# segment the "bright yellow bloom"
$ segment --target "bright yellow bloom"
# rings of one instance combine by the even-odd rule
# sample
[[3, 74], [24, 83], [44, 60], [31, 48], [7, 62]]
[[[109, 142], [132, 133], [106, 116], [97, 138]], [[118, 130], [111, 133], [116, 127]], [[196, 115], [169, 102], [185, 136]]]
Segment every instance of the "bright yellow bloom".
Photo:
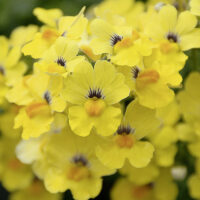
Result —
[[[20, 109], [19, 113], [15, 119], [15, 128], [23, 127], [22, 135], [23, 139], [27, 139], [30, 137], [37, 137], [51, 129], [49, 128], [53, 120], [53, 112], [63, 112], [66, 106], [65, 100], [60, 96], [60, 92], [62, 88], [62, 81], [59, 77], [54, 77], [50, 78], [47, 74], [36, 74], [26, 79], [26, 87], [23, 86], [24, 82], [22, 80], [22, 87], [20, 87], [23, 91], [18, 91], [18, 85], [11, 90], [10, 96], [7, 98], [12, 102], [18, 103], [21, 97], [25, 96], [26, 102], [25, 100], [26, 106]], [[25, 88], [28, 92], [23, 90]]]
[[[82, 35], [86, 28], [88, 20], [83, 16], [83, 12], [84, 10], [83, 8], [77, 16], [68, 16], [60, 17], [57, 23], [57, 24], [56, 28], [51, 27], [47, 26], [43, 26], [40, 31], [40, 32], [36, 33], [34, 39], [23, 47], [22, 52], [26, 55], [30, 55], [34, 58], [40, 58], [44, 56], [45, 51], [49, 49], [54, 43], [58, 37], [63, 36], [67, 41], [68, 39], [75, 40], [80, 40]], [[43, 17], [45, 16], [46, 17], [42, 20], [49, 20], [48, 15], [45, 14]], [[55, 23], [55, 21], [51, 21], [52, 19], [50, 18], [50, 22], [47, 23]], [[44, 11], [47, 12], [48, 14], [48, 11]]]
[[145, 33], [155, 41], [161, 41], [164, 39], [166, 39], [173, 43], [177, 43], [180, 46], [181, 50], [185, 51], [190, 49], [193, 48], [199, 48], [200, 46], [200, 30], [199, 28], [195, 28], [197, 25], [197, 18], [188, 11], [181, 12], [177, 17], [177, 11], [175, 7], [170, 5], [167, 5], [162, 7], [154, 19], [150, 19], [154, 21], [148, 24], [145, 30]]
[[96, 19], [92, 21], [90, 27], [92, 35], [94, 36], [92, 40], [91, 41], [90, 45], [94, 53], [94, 54], [98, 54], [107, 53], [112, 54], [114, 49], [114, 46], [125, 37], [126, 37], [130, 38], [132, 34], [132, 30], [131, 27], [126, 26], [122, 26], [112, 25], [105, 21], [101, 19]]
[[[105, 136], [113, 134], [116, 130], [121, 120], [121, 112], [120, 108], [112, 106], [118, 103], [129, 95], [129, 91], [128, 87], [124, 83], [124, 76], [116, 71], [114, 66], [110, 63], [106, 61], [97, 61], [94, 67], [94, 69], [90, 63], [83, 61], [75, 67], [74, 71], [71, 76], [66, 79], [66, 85], [64, 89], [63, 94], [66, 98], [73, 106], [70, 106], [69, 111], [69, 123], [72, 130], [77, 134], [81, 136], [85, 136], [89, 135], [93, 127], [96, 128], [98, 134]], [[107, 126], [103, 125], [107, 124]]]
[[154, 148], [150, 142], [144, 141], [139, 141], [146, 135], [153, 131], [158, 127], [159, 123], [155, 117], [155, 113], [153, 110], [140, 106], [137, 102], [133, 101], [128, 106], [124, 119], [122, 123], [118, 128], [115, 134], [105, 139], [105, 141], [101, 143], [97, 146], [96, 152], [97, 156], [102, 163], [110, 168], [121, 168], [124, 164], [127, 158], [131, 165], [137, 168], [141, 168], [146, 166], [150, 162], [153, 155]]
[[124, 74], [126, 78], [126, 82], [129, 87], [135, 94], [138, 98], [140, 104], [150, 108], [157, 108], [165, 106], [172, 101], [174, 97], [174, 92], [168, 86], [177, 87], [181, 83], [182, 79], [179, 72], [183, 67], [187, 57], [181, 52], [177, 50], [176, 45], [168, 43], [165, 45], [169, 45], [170, 49], [168, 52], [164, 52], [160, 49], [155, 50], [152, 55], [144, 59], [144, 63], [137, 66], [130, 67], [124, 66], [118, 68], [120, 72]]
[[55, 29], [49, 27], [43, 26], [40, 31], [36, 33], [33, 39], [22, 48], [22, 51], [26, 57], [26, 55], [30, 55], [34, 58], [41, 58], [46, 50], [50, 48], [50, 47], [60, 35], [58, 31]]
[[110, 57], [112, 62], [116, 64], [116, 65], [120, 65], [134, 66], [138, 65], [142, 62], [143, 58], [144, 57], [149, 56], [152, 54], [152, 50], [155, 46], [152, 42], [152, 41], [145, 37], [141, 36], [140, 35], [138, 32], [134, 31], [133, 30], [132, 35], [133, 36], [123, 37], [121, 41], [117, 42], [114, 47], [114, 51], [112, 56]]
[[49, 165], [46, 171], [47, 171], [44, 178], [45, 185], [48, 191], [52, 193], [63, 192], [70, 188], [74, 198], [78, 200], [85, 200], [96, 197], [99, 193], [101, 189], [102, 185], [102, 181], [101, 177], [103, 176], [112, 174], [114, 171], [108, 169], [99, 162], [95, 155], [93, 150], [95, 146], [98, 141], [98, 138], [90, 136], [86, 138], [79, 137], [72, 133], [68, 130], [62, 134], [54, 135], [46, 146], [45, 151], [46, 158], [44, 158], [48, 160]]
[[80, 56], [75, 56], [77, 55], [79, 50], [78, 46], [75, 42], [71, 41], [67, 41], [65, 37], [59, 37], [51, 47], [50, 49], [46, 51], [44, 55], [39, 62], [35, 63], [35, 68], [36, 72], [38, 70], [43, 72], [47, 72], [48, 74], [55, 75], [60, 74], [65, 76], [68, 72], [73, 71], [73, 66], [75, 65], [79, 62], [85, 58]]

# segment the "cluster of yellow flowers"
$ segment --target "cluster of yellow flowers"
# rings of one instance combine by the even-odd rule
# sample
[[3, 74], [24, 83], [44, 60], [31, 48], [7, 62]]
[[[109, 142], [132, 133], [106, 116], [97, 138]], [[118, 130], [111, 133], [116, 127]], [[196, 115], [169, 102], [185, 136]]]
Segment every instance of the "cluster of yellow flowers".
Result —
[[[56, 200], [61, 199], [62, 193], [69, 189], [76, 200], [86, 200], [97, 197], [102, 188], [102, 177], [114, 174], [118, 171], [120, 175], [111, 191], [111, 200], [175, 200], [178, 194], [178, 188], [175, 181], [186, 179], [192, 198], [200, 199], [200, 72], [192, 72], [188, 75], [183, 87], [180, 73], [189, 58], [185, 52], [195, 48], [200, 48], [200, 28], [198, 28], [198, 16], [200, 16], [200, 0], [191, 0], [189, 4], [185, 1], [164, 0], [161, 4], [159, 0], [151, 0], [146, 3], [138, 2], [131, 0], [105, 0], [100, 4], [90, 9], [85, 13], [85, 7], [75, 16], [64, 16], [61, 10], [37, 8], [33, 11], [34, 15], [44, 24], [40, 27], [33, 25], [15, 28], [9, 39], [0, 35], [0, 180], [3, 186], [11, 193], [10, 200]], [[195, 158], [196, 168], [191, 176], [187, 175], [187, 166], [176, 161], [179, 149], [179, 144], [183, 144], [187, 147], [189, 156]], [[174, 88], [179, 90], [175, 96]]]

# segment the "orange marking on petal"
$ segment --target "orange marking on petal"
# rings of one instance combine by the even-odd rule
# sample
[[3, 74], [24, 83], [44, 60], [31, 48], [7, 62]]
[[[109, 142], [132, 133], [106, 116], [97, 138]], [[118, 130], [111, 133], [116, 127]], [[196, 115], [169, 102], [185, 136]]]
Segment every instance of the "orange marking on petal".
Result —
[[133, 42], [132, 38], [128, 37], [126, 37], [124, 38], [115, 45], [115, 50], [117, 50], [121, 48], [126, 48], [130, 47], [133, 43]]
[[118, 135], [115, 141], [116, 141], [116, 144], [121, 148], [131, 148], [133, 146], [134, 142], [133, 136], [132, 138], [130, 135]]
[[155, 70], [148, 70], [140, 73], [139, 74], [136, 80], [136, 85], [138, 88], [142, 88], [150, 84], [156, 83], [159, 79], [160, 77], [159, 73]]
[[49, 108], [46, 102], [36, 102], [34, 103], [33, 103], [26, 107], [26, 111], [27, 115], [31, 118], [34, 117], [42, 112], [43, 113], [47, 113], [49, 112]]
[[83, 179], [89, 178], [91, 175], [88, 169], [84, 166], [72, 166], [68, 172], [67, 177], [68, 179], [76, 181], [81, 181]]
[[55, 31], [49, 29], [45, 30], [42, 34], [42, 38], [48, 41], [50, 41], [54, 40], [59, 36], [58, 33], [55, 32]]
[[91, 98], [93, 99], [89, 99], [86, 101], [84, 106], [86, 111], [89, 116], [94, 117], [100, 116], [104, 110], [106, 106], [104, 101], [101, 99]]
[[166, 42], [164, 42], [160, 44], [160, 48], [161, 52], [166, 54], [170, 52], [171, 52], [171, 51], [173, 48], [171, 44], [172, 43]]
[[150, 188], [147, 184], [146, 186], [139, 186], [134, 188], [133, 191], [133, 196], [137, 198], [138, 200], [143, 199], [148, 195], [151, 189], [151, 186]]
[[29, 190], [32, 195], [36, 195], [41, 194], [41, 193], [43, 190], [43, 186], [41, 182], [37, 180], [33, 182], [29, 189]]
[[82, 51], [90, 58], [95, 61], [99, 59], [100, 59], [101, 55], [95, 55], [92, 51], [92, 50], [89, 46], [85, 45], [82, 45], [81, 48]]
[[16, 170], [20, 168], [23, 164], [16, 158], [13, 159], [8, 162], [8, 167], [14, 170]]

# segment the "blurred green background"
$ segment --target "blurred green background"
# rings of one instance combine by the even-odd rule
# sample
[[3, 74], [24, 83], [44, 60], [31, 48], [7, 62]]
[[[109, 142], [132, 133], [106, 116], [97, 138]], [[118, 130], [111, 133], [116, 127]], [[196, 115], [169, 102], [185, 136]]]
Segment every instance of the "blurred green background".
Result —
[[66, 15], [75, 15], [80, 9], [84, 5], [88, 7], [90, 5], [99, 3], [102, 0], [0, 0], [0, 35], [5, 35], [9, 36], [9, 35], [14, 28], [21, 25], [36, 24], [40, 24], [32, 14], [32, 10], [36, 7], [51, 8], [61, 8]]

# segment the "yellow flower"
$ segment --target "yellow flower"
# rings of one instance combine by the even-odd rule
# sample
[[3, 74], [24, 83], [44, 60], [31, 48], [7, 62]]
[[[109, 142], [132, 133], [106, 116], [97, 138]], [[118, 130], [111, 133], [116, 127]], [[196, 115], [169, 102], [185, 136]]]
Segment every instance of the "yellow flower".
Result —
[[25, 45], [24, 46], [22, 49], [23, 54], [26, 56], [26, 55], [30, 55], [34, 58], [41, 58], [46, 50], [50, 48], [50, 47], [60, 35], [59, 36], [59, 32], [56, 29], [44, 26], [42, 26], [40, 32], [37, 32], [32, 40]]
[[15, 147], [18, 141], [19, 140], [14, 139], [10, 139], [3, 137], [1, 137], [0, 142], [0, 156], [1, 154], [0, 161], [0, 169], [1, 167], [0, 174], [0, 179], [2, 183], [3, 186], [9, 191], [14, 191], [18, 189], [22, 189], [28, 186], [31, 182], [33, 178], [33, 175], [30, 166], [25, 165], [18, 160], [15, 155]]
[[28, 200], [26, 199], [33, 200], [61, 200], [62, 198], [61, 194], [52, 194], [47, 191], [44, 187], [42, 182], [36, 179], [31, 184], [31, 185], [26, 188], [22, 190], [16, 191], [10, 194], [10, 195], [9, 199], [12, 200]]
[[[34, 38], [22, 48], [22, 52], [26, 55], [30, 55], [34, 58], [40, 58], [44, 56], [45, 51], [49, 49], [54, 43], [58, 37], [62, 36], [63, 37], [67, 40], [69, 39], [74, 40], [80, 40], [82, 35], [86, 28], [87, 24], [87, 20], [83, 15], [83, 13], [84, 9], [83, 8], [77, 16], [72, 16], [60, 17], [57, 23], [55, 24], [57, 24], [56, 28], [51, 27], [47, 26], [42, 26], [40, 32], [36, 33]], [[45, 11], [44, 14], [42, 10], [42, 12], [44, 16], [39, 14], [38, 16], [42, 17], [41, 20], [46, 21], [51, 24], [53, 23], [54, 25], [55, 21], [50, 17], [51, 18], [48, 17], [49, 13], [49, 11]], [[51, 9], [50, 12], [51, 14]]]
[[124, 74], [126, 78], [126, 82], [129, 87], [135, 94], [138, 98], [140, 104], [150, 108], [159, 108], [165, 106], [171, 102], [174, 97], [174, 92], [168, 87], [177, 87], [182, 82], [182, 78], [179, 72], [183, 67], [185, 63], [187, 57], [181, 52], [172, 44], [168, 43], [171, 47], [170, 51], [166, 53], [159, 49], [155, 50], [151, 56], [145, 57], [143, 62], [139, 65], [130, 67], [124, 66], [118, 67], [118, 70]]
[[199, 28], [195, 28], [197, 25], [197, 18], [188, 11], [181, 12], [177, 17], [177, 11], [175, 7], [171, 5], [167, 5], [162, 7], [152, 22], [148, 24], [145, 30], [145, 34], [149, 35], [154, 41], [160, 41], [164, 39], [166, 39], [170, 41], [171, 42], [176, 43], [180, 46], [181, 50], [185, 51], [190, 49], [193, 48], [199, 48], [200, 46], [200, 30]]
[[[18, 93], [21, 92], [20, 98], [22, 96], [27, 97], [27, 93], [28, 95], [28, 101], [24, 101], [27, 103], [26, 106], [20, 109], [19, 113], [15, 119], [15, 128], [23, 127], [22, 135], [23, 139], [27, 139], [30, 137], [37, 137], [46, 132], [50, 130], [50, 126], [53, 120], [53, 112], [63, 112], [66, 106], [65, 100], [60, 96], [60, 92], [62, 89], [62, 80], [58, 77], [50, 77], [45, 74], [36, 74], [29, 77], [26, 81], [27, 86], [29, 91], [29, 94], [28, 92], [24, 94], [24, 91], [18, 91], [17, 88], [13, 88], [12, 93], [10, 96], [12, 102], [16, 102], [19, 100]], [[32, 98], [29, 97], [31, 92]], [[23, 87], [20, 88], [23, 89]]]
[[79, 50], [78, 46], [75, 42], [71, 41], [66, 41], [66, 38], [62, 37], [59, 37], [51, 47], [50, 49], [46, 51], [44, 55], [39, 62], [35, 63], [35, 68], [36, 72], [38, 70], [43, 72], [47, 72], [49, 74], [57, 74], [66, 75], [68, 72], [73, 71], [73, 66], [77, 64], [79, 62], [85, 58], [80, 56], [75, 56], [77, 55]]
[[90, 136], [86, 138], [82, 138], [72, 133], [68, 130], [62, 134], [55, 135], [51, 139], [47, 145], [45, 149], [45, 154], [49, 164], [44, 178], [44, 182], [47, 189], [49, 191], [52, 193], [63, 192], [70, 188], [74, 198], [78, 200], [85, 200], [96, 197], [99, 193], [101, 189], [102, 185], [102, 181], [101, 177], [103, 176], [112, 174], [114, 171], [108, 169], [99, 162], [92, 150], [95, 146], [98, 141], [98, 138]]
[[191, 13], [195, 15], [200, 16], [200, 4], [199, 0], [191, 0], [190, 3]]
[[130, 67], [124, 66], [117, 69], [124, 74], [126, 78], [126, 82], [129, 87], [134, 93], [137, 98], [138, 96], [138, 100], [141, 105], [151, 108], [157, 108], [162, 107], [166, 105], [173, 100], [174, 96], [174, 92], [170, 89], [163, 79], [161, 74], [159, 74], [158, 70], [149, 68], [145, 69], [143, 69], [140, 67]]
[[132, 66], [139, 65], [142, 61], [143, 57], [149, 56], [152, 54], [152, 50], [155, 46], [152, 42], [152, 41], [145, 37], [141, 37], [139, 33], [135, 31], [133, 31], [131, 37], [123, 37], [120, 41], [115, 44], [114, 49], [113, 55], [110, 57], [112, 62], [118, 65], [123, 65]]
[[114, 49], [114, 46], [124, 38], [125, 36], [129, 38], [131, 37], [132, 33], [131, 34], [132, 30], [131, 27], [123, 26], [116, 26], [112, 25], [105, 21], [101, 19], [94, 19], [91, 23], [90, 27], [92, 35], [94, 36], [91, 41], [90, 44], [91, 47], [94, 53], [98, 55], [98, 54], [107, 53], [112, 54]]
[[137, 168], [141, 168], [147, 166], [153, 156], [154, 148], [151, 143], [145, 141], [141, 141], [141, 139], [152, 131], [153, 131], [158, 127], [159, 123], [155, 117], [155, 112], [147, 108], [141, 106], [136, 102], [134, 101], [129, 104], [125, 115], [124, 120], [117, 130], [115, 134], [105, 139], [105, 141], [100, 143], [97, 146], [96, 153], [99, 160], [106, 166], [110, 168], [121, 168], [124, 164], [127, 158], [131, 165]]
[[[129, 95], [129, 91], [128, 87], [124, 83], [124, 79], [123, 75], [117, 72], [112, 64], [106, 61], [97, 61], [93, 69], [92, 65], [86, 61], [82, 61], [75, 67], [74, 71], [71, 76], [66, 79], [66, 85], [63, 92], [63, 96], [73, 105], [69, 107], [69, 123], [72, 130], [77, 134], [81, 136], [85, 136], [89, 135], [93, 127], [96, 128], [98, 134], [105, 136], [113, 134], [116, 130], [121, 120], [121, 112], [120, 108], [114, 107], [113, 105], [118, 103]], [[104, 126], [106, 124], [109, 126]]]

